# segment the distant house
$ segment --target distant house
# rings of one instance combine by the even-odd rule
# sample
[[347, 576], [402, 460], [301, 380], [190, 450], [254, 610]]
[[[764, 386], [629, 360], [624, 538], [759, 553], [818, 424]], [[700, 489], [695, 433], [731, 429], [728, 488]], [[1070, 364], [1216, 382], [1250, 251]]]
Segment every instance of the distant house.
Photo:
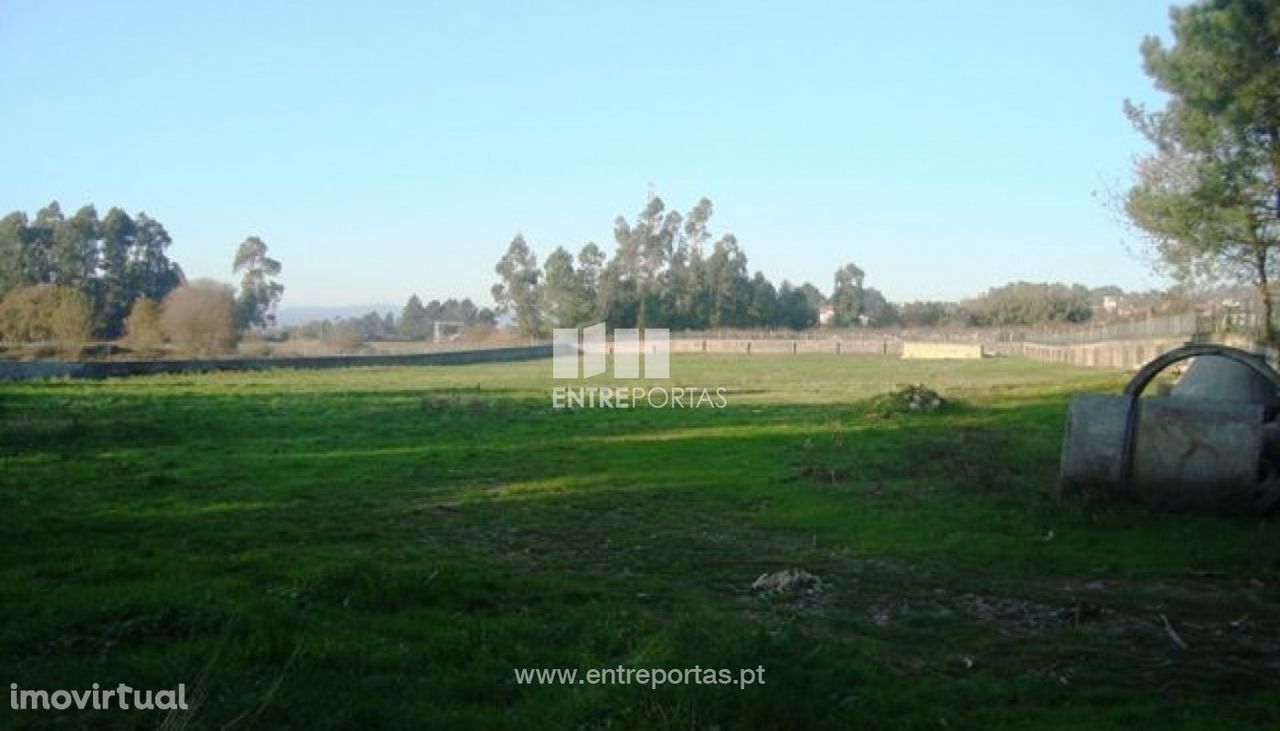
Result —
[[1130, 295], [1106, 295], [1101, 298], [1100, 308], [1105, 315], [1116, 317], [1131, 317], [1139, 313], [1140, 302], [1138, 297]]
[[835, 317], [835, 309], [833, 305], [829, 304], [824, 304], [819, 309], [819, 324], [822, 326], [827, 326], [833, 324]]

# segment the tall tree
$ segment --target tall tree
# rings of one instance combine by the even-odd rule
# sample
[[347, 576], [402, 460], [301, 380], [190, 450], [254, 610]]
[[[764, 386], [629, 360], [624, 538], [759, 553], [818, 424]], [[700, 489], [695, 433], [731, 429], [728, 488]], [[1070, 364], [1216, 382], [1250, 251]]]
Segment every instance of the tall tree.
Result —
[[242, 329], [271, 326], [275, 323], [274, 309], [284, 292], [284, 286], [273, 279], [281, 273], [281, 264], [269, 256], [267, 245], [258, 236], [250, 236], [238, 246], [233, 265], [233, 273], [243, 274], [237, 299], [237, 326]]
[[54, 270], [55, 244], [57, 233], [64, 225], [66, 220], [57, 201], [53, 201], [36, 213], [27, 232], [25, 254], [21, 261], [24, 269], [24, 278], [31, 284], [53, 283], [56, 278]]
[[784, 280], [778, 291], [778, 301], [777, 324], [793, 330], [801, 330], [817, 324], [819, 315], [818, 305], [811, 302], [804, 288], [794, 288], [789, 282]]
[[613, 257], [609, 259], [602, 272], [599, 290], [600, 311], [606, 321], [614, 327], [634, 327], [638, 321], [638, 315], [640, 294], [639, 279], [640, 259], [638, 238], [632, 235], [630, 224], [621, 215], [614, 221], [614, 237], [616, 245]]
[[1280, 79], [1280, 5], [1271, 0], [1211, 0], [1170, 10], [1174, 42], [1168, 48], [1156, 37], [1147, 37], [1142, 45], [1145, 71], [1170, 98], [1164, 108], [1154, 112], [1127, 102], [1125, 110], [1139, 131], [1154, 145], [1155, 151], [1138, 162], [1136, 180], [1125, 201], [1130, 219], [1148, 235], [1163, 266], [1185, 283], [1200, 278], [1245, 281], [1256, 287], [1264, 309], [1264, 335], [1269, 342], [1277, 340], [1273, 318], [1275, 253], [1280, 244]]
[[114, 207], [109, 209], [101, 224], [101, 240], [99, 258], [100, 275], [95, 285], [93, 294], [98, 309], [98, 328], [109, 337], [120, 334], [123, 322], [134, 300], [129, 268], [130, 255], [135, 243], [137, 227], [132, 218], [122, 209]]
[[698, 273], [693, 260], [693, 253], [682, 237], [673, 248], [667, 274], [667, 284], [663, 299], [663, 308], [666, 313], [669, 326], [673, 328], [693, 328], [695, 306], [699, 289]]
[[526, 336], [535, 337], [544, 334], [544, 325], [540, 310], [541, 288], [540, 273], [535, 255], [521, 234], [517, 234], [510, 243], [507, 251], [494, 268], [500, 279], [491, 289], [492, 296], [501, 309], [513, 315], [518, 330]]
[[655, 195], [651, 199], [638, 221], [637, 231], [642, 235], [641, 256], [641, 306], [638, 325], [642, 330], [647, 324], [669, 325], [669, 317], [662, 306], [663, 294], [669, 288], [668, 267], [672, 254], [674, 244], [681, 228], [682, 216], [676, 211], [665, 211], [665, 205], [660, 197]]
[[411, 340], [423, 340], [430, 334], [431, 326], [426, 310], [418, 296], [414, 294], [409, 297], [403, 310], [398, 323], [398, 331], [401, 336]]
[[168, 258], [167, 253], [172, 241], [167, 231], [159, 221], [139, 212], [134, 220], [136, 229], [127, 269], [132, 298], [142, 296], [159, 300], [183, 282], [183, 274], [179, 266]]
[[606, 259], [605, 255], [594, 242], [589, 242], [582, 247], [577, 256], [577, 268], [580, 289], [583, 297], [582, 308], [580, 319], [584, 322], [593, 322], [600, 319], [600, 290]]
[[876, 327], [886, 327], [900, 323], [900, 314], [897, 308], [885, 298], [879, 290], [868, 286], [863, 292], [861, 308], [861, 314], [869, 326]]
[[749, 298], [746, 314], [747, 323], [759, 327], [772, 327], [777, 325], [779, 306], [777, 290], [762, 272], [757, 271], [750, 283]]
[[747, 272], [747, 258], [734, 235], [725, 233], [715, 244], [706, 264], [706, 284], [709, 302], [709, 312], [708, 325], [716, 328], [748, 325], [746, 313], [750, 297], [750, 283]]
[[828, 300], [826, 296], [816, 286], [809, 282], [805, 282], [796, 289], [802, 292], [813, 310], [816, 317]]
[[680, 235], [673, 250], [669, 267], [669, 315], [672, 326], [683, 328], [705, 328], [708, 323], [710, 307], [705, 285], [705, 247], [710, 238], [709, 223], [713, 210], [711, 201], [704, 197], [686, 214]]
[[543, 302], [545, 317], [557, 327], [569, 327], [576, 326], [576, 316], [578, 293], [578, 275], [575, 270], [573, 257], [564, 247], [557, 247], [544, 261]]
[[649, 324], [666, 324], [667, 318], [661, 304], [667, 282], [666, 271], [676, 237], [680, 230], [682, 218], [677, 211], [667, 211], [663, 199], [652, 194], [632, 224], [621, 217], [616, 218], [614, 229], [615, 239], [618, 247], [611, 273], [615, 285], [612, 291], [616, 297], [634, 300], [634, 324], [642, 329]]
[[855, 263], [847, 263], [835, 272], [831, 299], [831, 303], [835, 311], [834, 318], [835, 324], [843, 326], [854, 326], [862, 324], [865, 273]]
[[91, 204], [78, 210], [74, 216], [61, 222], [54, 230], [50, 265], [53, 281], [59, 284], [76, 288], [82, 291], [88, 291], [92, 278], [96, 275], [100, 228], [97, 212]]
[[23, 262], [27, 245], [28, 219], [24, 212], [15, 211], [0, 219], [0, 297], [12, 290], [32, 282], [27, 281]]

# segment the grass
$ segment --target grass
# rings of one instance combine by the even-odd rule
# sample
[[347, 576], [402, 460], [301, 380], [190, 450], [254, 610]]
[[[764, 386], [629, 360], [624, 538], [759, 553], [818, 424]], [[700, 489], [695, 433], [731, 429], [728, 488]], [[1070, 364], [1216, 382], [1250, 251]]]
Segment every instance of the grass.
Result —
[[[552, 410], [550, 363], [178, 376], [0, 385], [0, 680], [31, 689], [186, 686], [199, 707], [168, 721], [186, 728], [1134, 728], [1275, 728], [1280, 721], [1280, 532], [1274, 522], [1154, 515], [1129, 506], [1093, 509], [1050, 502], [1067, 399], [1076, 390], [1118, 390], [1124, 375], [1006, 360], [946, 363], [814, 356], [800, 357], [675, 357], [671, 385], [727, 387], [725, 409]], [[518, 685], [513, 669], [619, 667], [765, 669], [764, 686]], [[14, 711], [4, 706], [0, 727], [154, 728], [162, 712]], [[750, 590], [757, 575], [787, 568], [804, 569], [823, 581], [818, 595], [761, 597]], [[898, 413], [872, 398], [904, 383], [925, 383], [949, 400], [937, 413]]]

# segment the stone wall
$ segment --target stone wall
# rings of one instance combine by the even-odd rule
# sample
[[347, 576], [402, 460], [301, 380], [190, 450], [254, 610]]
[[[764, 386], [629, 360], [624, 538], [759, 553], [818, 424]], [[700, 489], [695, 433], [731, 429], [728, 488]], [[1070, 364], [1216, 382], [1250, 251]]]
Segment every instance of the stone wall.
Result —
[[[1186, 343], [1182, 337], [1122, 340], [1082, 344], [1042, 344], [1026, 342], [963, 343], [905, 343], [888, 339], [716, 339], [679, 338], [670, 340], [672, 354], [704, 353], [708, 354], [777, 356], [817, 354], [917, 358], [977, 358], [984, 354], [1025, 358], [1052, 363], [1133, 370], [1162, 353]], [[144, 374], [260, 370], [276, 368], [308, 369], [371, 366], [438, 365], [517, 361], [551, 357], [552, 345], [530, 346], [394, 355], [135, 361], [0, 361], [0, 381], [48, 378], [102, 378]], [[1223, 340], [1226, 344], [1252, 351], [1250, 343]]]
[[766, 338], [757, 339], [685, 338], [671, 339], [671, 353], [737, 354], [742, 355], [790, 355], [819, 353], [853, 355], [899, 356], [902, 352], [902, 343], [890, 339], [858, 340], [827, 339], [829, 340]]
[[983, 355], [983, 346], [979, 343], [949, 343], [927, 342], [904, 342], [902, 346], [902, 357], [908, 359], [981, 359]]
[[1185, 338], [1176, 338], [1129, 340], [1115, 340], [1096, 343], [1061, 345], [1022, 343], [1022, 356], [1038, 361], [1092, 367], [1101, 367], [1131, 370], [1136, 369], [1163, 353], [1185, 344]]

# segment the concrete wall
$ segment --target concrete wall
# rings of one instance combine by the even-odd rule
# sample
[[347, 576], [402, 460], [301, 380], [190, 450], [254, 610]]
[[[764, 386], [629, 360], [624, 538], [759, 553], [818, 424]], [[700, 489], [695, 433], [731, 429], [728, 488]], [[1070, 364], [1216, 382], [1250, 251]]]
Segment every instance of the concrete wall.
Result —
[[[1162, 338], [1119, 340], [1088, 344], [1054, 345], [1031, 343], [1010, 343], [1004, 345], [1020, 345], [1023, 352], [1007, 353], [1045, 362], [1061, 363], [1091, 367], [1102, 367], [1135, 370], [1162, 354], [1189, 343], [1186, 337], [1171, 336]], [[1260, 355], [1274, 368], [1280, 369], [1280, 351], [1272, 347], [1260, 345], [1251, 338], [1235, 334], [1225, 333], [1195, 341], [1220, 344]]]
[[942, 359], [976, 359], [984, 354], [1008, 357], [1024, 357], [1044, 362], [1134, 370], [1160, 354], [1185, 343], [1185, 337], [1119, 340], [1096, 343], [1051, 345], [1017, 341], [958, 343], [855, 339], [715, 339], [680, 338], [671, 340], [671, 352], [746, 355], [796, 355], [816, 353], [892, 357]]
[[493, 362], [508, 362], [552, 357], [552, 345], [530, 346], [398, 355], [344, 356], [274, 358], [242, 358], [198, 360], [118, 361], [75, 362], [63, 361], [0, 361], [0, 380], [18, 380], [65, 377], [74, 378], [101, 378], [148, 374], [262, 370], [283, 368], [302, 369], [340, 368], [364, 366], [451, 365]]
[[1119, 340], [1085, 344], [1059, 345], [1050, 345], [1031, 343], [1022, 344], [1023, 356], [1039, 361], [1091, 367], [1103, 367], [1130, 370], [1138, 368], [1163, 353], [1185, 344], [1185, 337], [1163, 339]]
[[[1023, 342], [975, 343], [904, 343], [891, 340], [715, 339], [671, 339], [672, 354], [702, 353], [732, 355], [780, 355], [827, 354], [922, 358], [977, 358], [984, 351], [1002, 356], [1023, 357], [1044, 362], [1134, 370], [1162, 353], [1186, 343], [1184, 338], [1175, 338], [1107, 341], [1099, 343], [1052, 345]], [[369, 366], [444, 365], [527, 360], [552, 357], [551, 345], [530, 346], [398, 355], [387, 355], [189, 360], [76, 362], [68, 361], [0, 361], [0, 380], [20, 380], [46, 378], [102, 378], [144, 374], [260, 370], [276, 368], [312, 369]], [[1248, 343], [1225, 343], [1249, 349]]]
[[1005, 357], [1026, 357], [1025, 348], [1026, 343], [1022, 341], [998, 341], [994, 342], [988, 342], [983, 344], [984, 352], [989, 355]]
[[902, 346], [902, 357], [914, 359], [981, 359], [983, 355], [983, 346], [978, 343], [946, 343], [924, 342], [904, 342]]
[[897, 356], [901, 354], [901, 343], [891, 340], [838, 340], [763, 338], [759, 339], [680, 338], [671, 340], [671, 353], [735, 354], [740, 355], [787, 355], [819, 353], [853, 355]]

